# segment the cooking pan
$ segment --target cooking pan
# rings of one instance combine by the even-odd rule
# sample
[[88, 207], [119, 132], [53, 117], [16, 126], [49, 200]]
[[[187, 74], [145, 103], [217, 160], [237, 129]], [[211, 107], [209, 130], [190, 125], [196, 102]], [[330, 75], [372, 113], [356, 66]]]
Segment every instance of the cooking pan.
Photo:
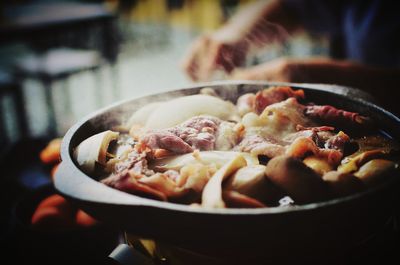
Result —
[[342, 253], [366, 240], [389, 222], [396, 205], [396, 194], [399, 188], [399, 175], [375, 188], [349, 196], [328, 201], [293, 207], [247, 209], [198, 209], [182, 205], [148, 199], [118, 191], [101, 183], [82, 172], [73, 161], [72, 151], [80, 142], [94, 134], [124, 123], [135, 110], [149, 102], [169, 99], [184, 95], [197, 94], [202, 87], [213, 87], [223, 98], [235, 101], [239, 95], [249, 92], [254, 92], [269, 86], [278, 85], [288, 85], [295, 89], [300, 88], [304, 90], [307, 100], [319, 104], [328, 104], [351, 111], [359, 112], [372, 118], [382, 132], [399, 141], [400, 136], [400, 119], [387, 111], [365, 99], [372, 99], [360, 91], [338, 86], [259, 82], [232, 82], [228, 81], [195, 86], [121, 102], [100, 110], [84, 118], [73, 126], [66, 134], [63, 140], [61, 154], [62, 162], [55, 177], [55, 187], [62, 194], [99, 220], [112, 224], [121, 229], [143, 238], [150, 238], [160, 242], [213, 256], [217, 256], [237, 261], [249, 257], [275, 260], [289, 258], [295, 259], [299, 256], [318, 256], [325, 257]]

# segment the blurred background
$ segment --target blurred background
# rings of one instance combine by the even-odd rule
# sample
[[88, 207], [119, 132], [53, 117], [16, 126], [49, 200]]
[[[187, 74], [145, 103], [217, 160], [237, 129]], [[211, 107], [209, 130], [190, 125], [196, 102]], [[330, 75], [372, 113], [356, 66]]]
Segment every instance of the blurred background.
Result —
[[[138, 0], [38, 1], [0, 1], [0, 158], [2, 185], [1, 198], [1, 236], [6, 242], [10, 237], [10, 226], [14, 225], [10, 220], [18, 200], [27, 194], [51, 183], [51, 171], [55, 162], [39, 156], [52, 139], [62, 137], [70, 126], [89, 113], [117, 101], [187, 86], [192, 82], [181, 69], [179, 63], [191, 42], [200, 34], [214, 30], [226, 21], [237, 9], [253, 1], [249, 0]], [[328, 48], [324, 38], [301, 34], [288, 45], [277, 49], [271, 48], [262, 54], [263, 60], [285, 55], [297, 57], [327, 54]]]
[[[214, 30], [227, 20], [238, 8], [252, 1], [246, 0], [205, 0], [201, 1], [185, 0], [117, 0], [95, 1], [22, 1], [4, 1], [0, 5], [0, 75], [1, 97], [1, 150], [23, 138], [57, 136], [62, 136], [70, 126], [80, 118], [93, 111], [116, 101], [186, 86], [190, 82], [181, 69], [179, 63], [188, 47], [195, 37], [202, 33]], [[312, 36], [302, 35], [283, 49], [270, 49], [263, 55], [269, 58], [274, 58], [280, 55], [303, 56], [326, 53], [327, 49], [323, 39], [317, 39]]]

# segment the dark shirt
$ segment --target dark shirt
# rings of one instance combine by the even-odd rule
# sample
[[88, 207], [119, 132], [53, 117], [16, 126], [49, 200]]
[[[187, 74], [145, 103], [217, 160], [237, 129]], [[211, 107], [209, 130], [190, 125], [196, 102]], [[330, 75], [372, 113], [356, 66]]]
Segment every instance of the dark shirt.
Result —
[[382, 0], [338, 0], [334, 1], [324, 0], [282, 0], [290, 13], [291, 12], [299, 19], [306, 29], [311, 32], [328, 34], [330, 38], [331, 57], [342, 59], [349, 59], [371, 65], [389, 67], [396, 67], [400, 66], [400, 17], [398, 9], [396, 7], [396, 1]]

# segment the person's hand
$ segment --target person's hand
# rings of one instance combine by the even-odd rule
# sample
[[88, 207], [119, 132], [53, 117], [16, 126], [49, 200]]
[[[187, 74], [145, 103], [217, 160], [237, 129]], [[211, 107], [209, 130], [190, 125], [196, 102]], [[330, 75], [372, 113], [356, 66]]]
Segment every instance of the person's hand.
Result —
[[183, 70], [187, 73], [192, 80], [197, 81], [207, 81], [211, 80], [214, 73], [220, 70], [229, 73], [235, 68], [244, 64], [248, 50], [248, 46], [247, 44], [238, 33], [230, 32], [226, 30], [222, 30], [210, 35], [204, 35], [198, 38], [192, 45], [189, 50], [182, 63]]

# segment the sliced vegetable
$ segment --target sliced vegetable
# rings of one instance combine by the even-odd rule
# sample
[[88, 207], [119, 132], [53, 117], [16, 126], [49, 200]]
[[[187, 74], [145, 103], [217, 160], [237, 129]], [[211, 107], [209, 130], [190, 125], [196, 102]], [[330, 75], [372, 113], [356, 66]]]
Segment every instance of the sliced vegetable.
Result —
[[176, 181], [179, 187], [183, 187], [186, 189], [190, 189], [200, 194], [212, 175], [216, 172], [216, 168], [212, 167], [212, 165], [205, 165], [201, 163], [189, 163], [181, 168], [179, 176]]
[[127, 124], [126, 122], [126, 126], [129, 130], [134, 125], [138, 125], [143, 126], [145, 125], [148, 118], [158, 106], [159, 106], [164, 103], [162, 102], [152, 102], [146, 104], [142, 107], [135, 111], [130, 118], [129, 117]]
[[239, 116], [235, 107], [231, 102], [223, 100], [217, 97], [206, 95], [192, 95], [190, 96], [179, 97], [163, 103], [156, 107], [151, 113], [145, 123], [145, 127], [149, 129], [160, 129], [172, 127], [185, 121], [192, 117], [200, 115], [209, 115], [217, 117], [223, 120], [238, 120]]
[[262, 165], [248, 165], [250, 166], [243, 167], [236, 171], [236, 173], [226, 180], [226, 183], [224, 183], [224, 191], [235, 191], [255, 199], [261, 202], [270, 202], [271, 204], [279, 199], [282, 194], [281, 194], [280, 190], [267, 179], [265, 175], [265, 171], [266, 167]]
[[206, 165], [213, 164], [218, 168], [222, 167], [222, 166], [235, 157], [239, 154], [245, 159], [248, 165], [258, 165], [259, 163], [257, 157], [252, 155], [249, 153], [230, 151], [202, 151], [176, 156], [169, 157], [163, 159], [155, 160], [151, 166], [160, 171], [171, 170], [180, 170], [184, 166], [195, 162], [199, 162]]
[[237, 170], [247, 165], [245, 158], [240, 154], [236, 154], [236, 156], [223, 166], [213, 175], [204, 188], [202, 195], [202, 207], [209, 208], [224, 208], [225, 204], [222, 198], [222, 183], [224, 179], [225, 179]]
[[94, 173], [96, 163], [100, 164], [105, 166], [107, 161], [107, 150], [110, 142], [118, 138], [119, 133], [108, 130], [92, 136], [86, 139], [78, 145], [78, 146], [74, 151], [74, 156], [75, 160], [79, 165], [82, 170], [86, 173]]

